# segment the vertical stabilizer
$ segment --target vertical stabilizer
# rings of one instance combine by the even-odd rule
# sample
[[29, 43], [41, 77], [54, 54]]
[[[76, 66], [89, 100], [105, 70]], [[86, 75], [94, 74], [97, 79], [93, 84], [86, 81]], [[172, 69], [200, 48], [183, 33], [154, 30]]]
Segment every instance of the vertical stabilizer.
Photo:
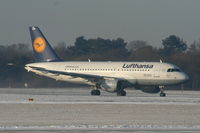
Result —
[[52, 48], [47, 40], [38, 27], [29, 27], [32, 43], [34, 54], [36, 61], [37, 62], [50, 62], [61, 61], [61, 59], [60, 59]]

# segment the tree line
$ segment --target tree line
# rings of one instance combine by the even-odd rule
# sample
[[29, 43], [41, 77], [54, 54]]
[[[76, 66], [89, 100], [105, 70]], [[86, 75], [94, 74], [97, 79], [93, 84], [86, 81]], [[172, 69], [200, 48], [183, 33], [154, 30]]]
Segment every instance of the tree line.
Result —
[[[175, 35], [170, 35], [162, 40], [162, 42], [159, 48], [154, 47], [147, 42], [142, 40], [135, 40], [128, 43], [122, 38], [112, 39], [114, 40], [108, 39], [99, 38], [93, 39], [87, 39], [83, 36], [77, 38], [74, 45], [68, 47], [65, 42], [61, 42], [57, 44], [54, 48], [59, 56], [64, 60], [69, 61], [86, 61], [89, 59], [92, 61], [154, 61], [158, 62], [161, 60], [164, 62], [169, 62], [179, 66], [180, 68], [190, 76], [190, 80], [183, 87], [187, 89], [198, 90], [200, 89], [200, 41], [195, 41], [191, 44], [187, 44], [184, 40], [179, 37]], [[0, 73], [0, 87], [63, 87], [74, 86], [74, 84], [64, 82], [56, 81], [52, 79], [41, 77], [32, 73], [28, 72], [24, 69], [25, 64], [34, 62], [34, 58], [31, 45], [27, 44], [20, 43], [18, 44], [4, 45], [0, 45]]]

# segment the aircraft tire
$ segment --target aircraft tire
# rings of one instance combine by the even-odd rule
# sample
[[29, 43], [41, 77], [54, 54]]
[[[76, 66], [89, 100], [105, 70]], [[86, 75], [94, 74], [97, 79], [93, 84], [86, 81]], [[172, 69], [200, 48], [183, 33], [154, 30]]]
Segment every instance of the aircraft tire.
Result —
[[166, 97], [166, 93], [162, 92], [160, 93], [160, 97]]
[[91, 95], [95, 96], [99, 96], [101, 94], [99, 90], [92, 90], [91, 93]]
[[122, 90], [123, 91], [117, 92], [117, 96], [126, 96], [126, 91]]

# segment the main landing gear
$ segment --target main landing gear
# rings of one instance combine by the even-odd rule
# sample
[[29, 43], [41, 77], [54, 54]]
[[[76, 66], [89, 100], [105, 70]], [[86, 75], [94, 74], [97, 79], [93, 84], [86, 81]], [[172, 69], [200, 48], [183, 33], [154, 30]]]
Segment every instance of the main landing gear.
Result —
[[100, 85], [96, 84], [95, 88], [96, 86], [96, 88], [92, 90], [91, 91], [91, 95], [94, 96], [100, 96], [101, 93], [99, 89], [100, 89]]
[[121, 81], [119, 81], [117, 85], [117, 96], [126, 96], [126, 91], [124, 91], [123, 82]]
[[97, 89], [95, 89], [91, 91], [91, 95], [96, 96], [98, 96], [102, 93]]
[[164, 93], [164, 86], [159, 86], [160, 90], [160, 97], [166, 97], [166, 93]]
[[117, 96], [126, 96], [126, 91], [122, 90], [117, 92]]
[[[126, 96], [126, 91], [124, 91], [124, 88], [122, 82], [118, 82], [116, 91], [112, 91], [117, 93], [117, 96]], [[96, 84], [95, 87], [95, 89], [91, 90], [91, 95], [94, 96], [100, 96], [101, 95], [100, 88], [101, 90], [100, 84]]]

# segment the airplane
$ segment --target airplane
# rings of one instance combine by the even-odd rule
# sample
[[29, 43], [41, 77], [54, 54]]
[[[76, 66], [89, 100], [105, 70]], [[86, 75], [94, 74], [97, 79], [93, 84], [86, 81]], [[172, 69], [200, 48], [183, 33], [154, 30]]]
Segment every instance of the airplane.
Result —
[[95, 87], [91, 91], [91, 95], [98, 96], [101, 94], [100, 90], [115, 93], [119, 96], [126, 96], [126, 92], [124, 89], [128, 87], [133, 87], [141, 90], [148, 93], [160, 93], [161, 98], [167, 96], [164, 92], [164, 86], [174, 85], [181, 84], [185, 82], [189, 79], [188, 75], [182, 71], [179, 67], [170, 63], [158, 62], [113, 62], [109, 61], [105, 62], [97, 61], [64, 61], [59, 58], [45, 37], [41, 31], [38, 27], [33, 26], [29, 28], [31, 37], [33, 50], [36, 61], [35, 63], [26, 64], [25, 68], [28, 72], [32, 72], [39, 75], [48, 77], [57, 80], [77, 83], [81, 83], [88, 84]]

